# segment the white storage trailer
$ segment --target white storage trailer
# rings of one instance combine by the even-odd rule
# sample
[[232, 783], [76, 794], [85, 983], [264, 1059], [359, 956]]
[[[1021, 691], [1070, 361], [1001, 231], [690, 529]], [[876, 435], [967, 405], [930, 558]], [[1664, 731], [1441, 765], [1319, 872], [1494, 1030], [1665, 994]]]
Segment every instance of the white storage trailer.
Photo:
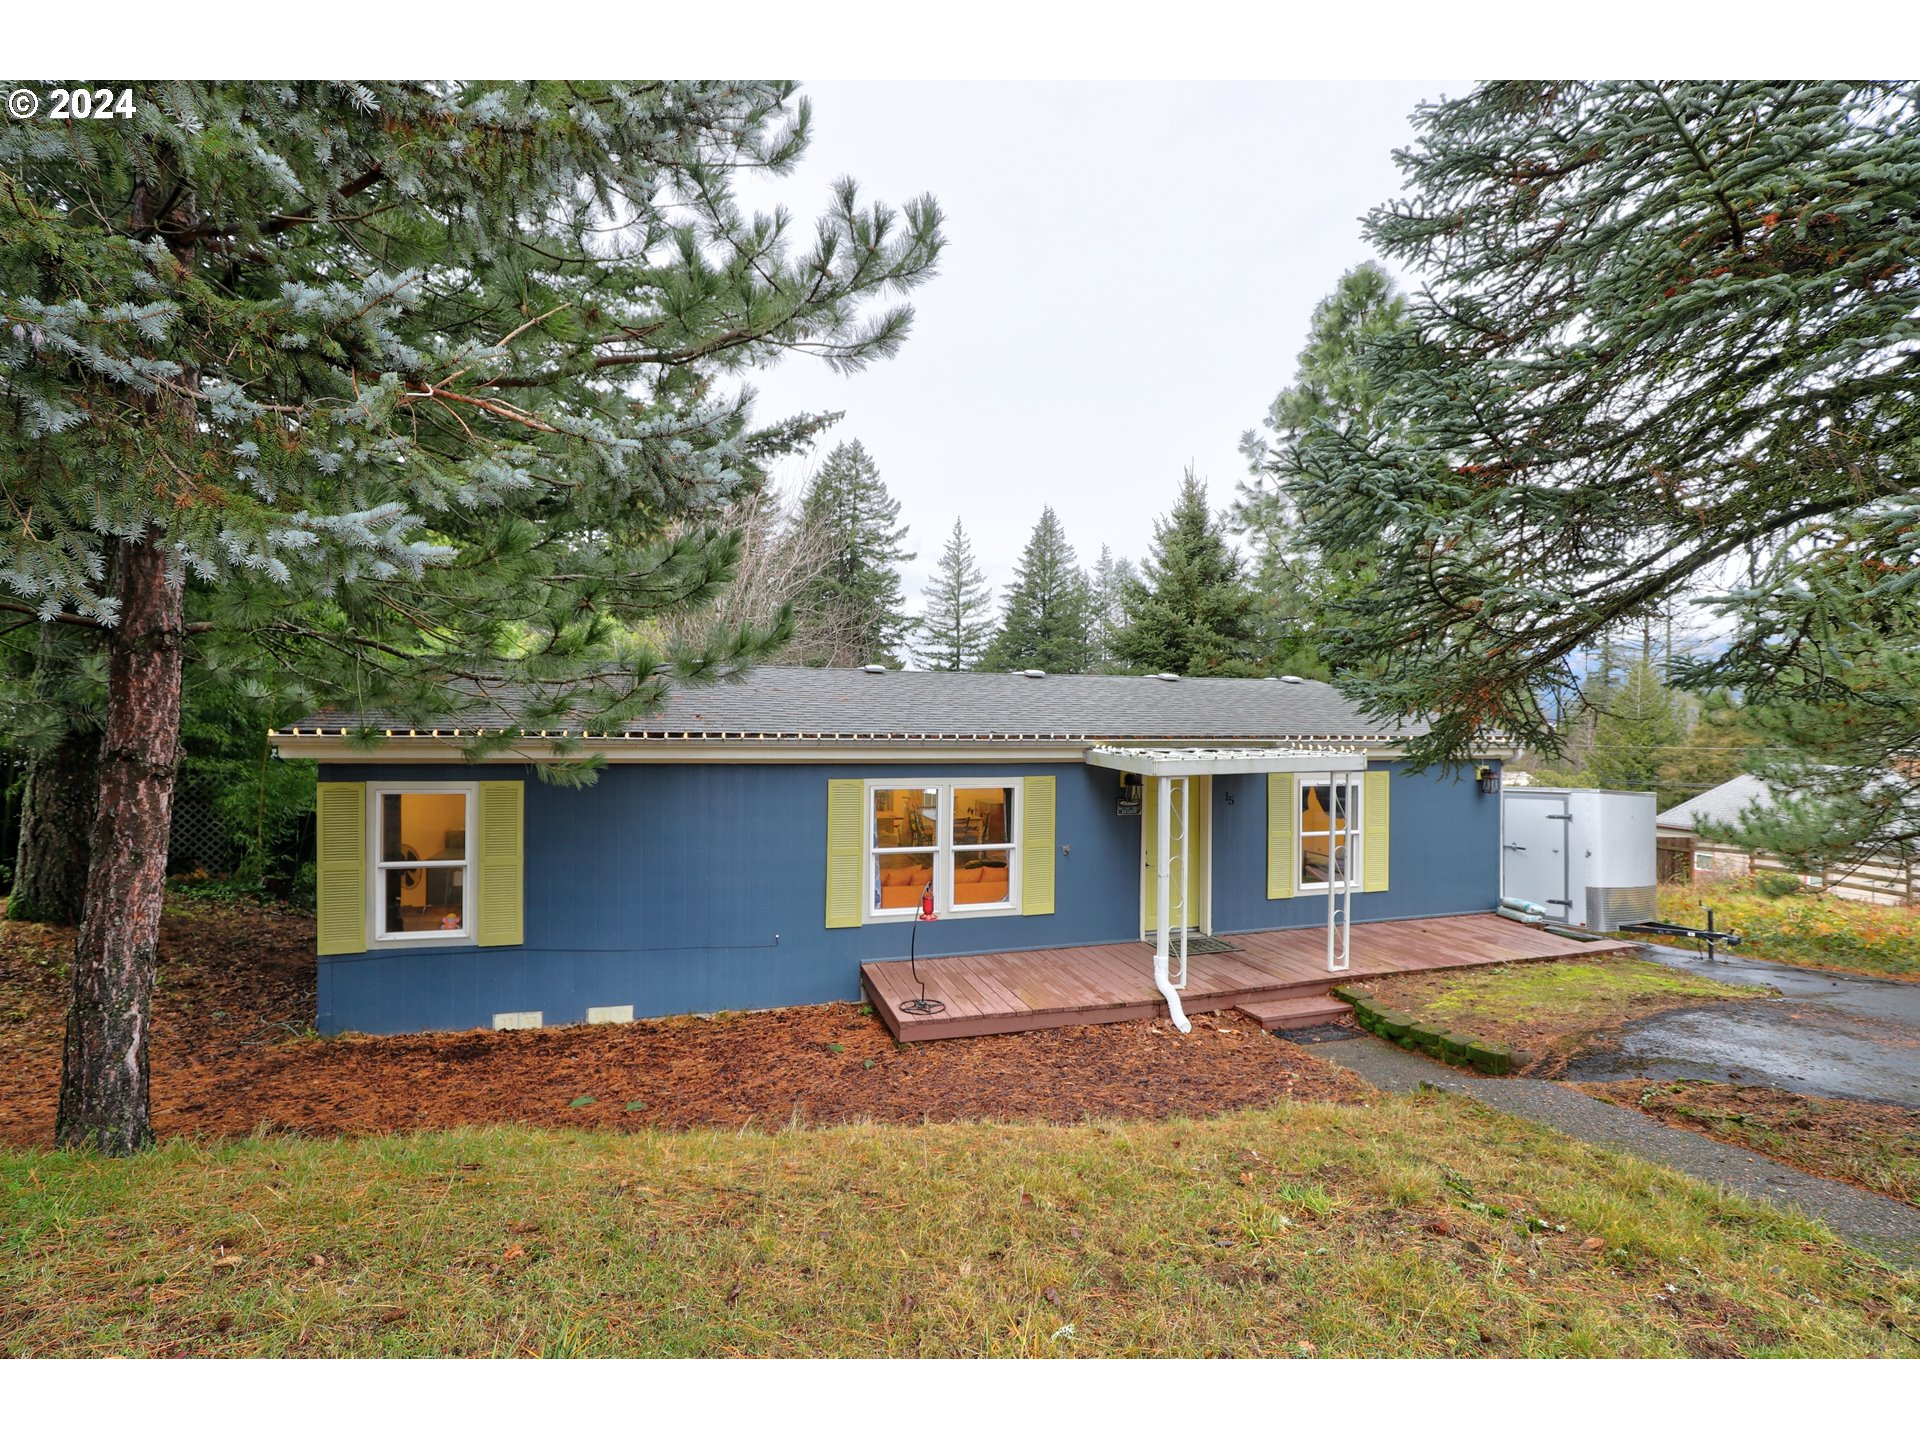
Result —
[[1602, 931], [1656, 919], [1657, 850], [1655, 820], [1657, 799], [1653, 793], [1543, 787], [1509, 787], [1502, 791], [1502, 894], [1509, 899], [1539, 904], [1550, 921]]

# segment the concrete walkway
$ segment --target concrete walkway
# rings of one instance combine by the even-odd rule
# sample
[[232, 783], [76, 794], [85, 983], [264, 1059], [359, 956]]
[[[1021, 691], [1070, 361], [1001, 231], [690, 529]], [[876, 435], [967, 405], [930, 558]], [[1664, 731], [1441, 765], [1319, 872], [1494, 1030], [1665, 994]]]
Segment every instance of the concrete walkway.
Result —
[[1365, 1035], [1349, 1040], [1316, 1045], [1313, 1054], [1350, 1068], [1379, 1089], [1405, 1094], [1424, 1086], [1468, 1096], [1500, 1111], [1543, 1124], [1585, 1141], [1663, 1164], [1711, 1184], [1817, 1218], [1850, 1243], [1903, 1267], [1920, 1269], [1920, 1210], [1847, 1184], [1812, 1176], [1744, 1149], [1654, 1121], [1636, 1111], [1606, 1103], [1555, 1082], [1525, 1078], [1491, 1078], [1458, 1069]]

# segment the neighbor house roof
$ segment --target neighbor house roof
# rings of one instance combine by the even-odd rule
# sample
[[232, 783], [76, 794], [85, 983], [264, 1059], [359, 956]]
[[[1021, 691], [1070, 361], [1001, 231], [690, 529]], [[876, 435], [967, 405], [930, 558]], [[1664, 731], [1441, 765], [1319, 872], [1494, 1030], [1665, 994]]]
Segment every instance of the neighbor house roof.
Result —
[[[1001, 739], [1076, 741], [1142, 740], [1247, 741], [1302, 739], [1394, 743], [1421, 732], [1423, 726], [1401, 728], [1367, 719], [1328, 684], [1313, 681], [1218, 679], [888, 671], [764, 666], [733, 682], [674, 689], [662, 712], [588, 738], [679, 740], [956, 740]], [[324, 710], [276, 733], [276, 737], [340, 736], [364, 727], [402, 737], [454, 739], [516, 727], [516, 692], [506, 689], [456, 716], [419, 722], [393, 713]], [[552, 728], [532, 734], [582, 736], [578, 726], [568, 732]]]
[[1656, 818], [1657, 825], [1694, 831], [1702, 819], [1716, 823], [1729, 824], [1738, 820], [1743, 809], [1756, 802], [1768, 803], [1772, 796], [1767, 783], [1749, 774], [1741, 774], [1693, 798], [1660, 813]]

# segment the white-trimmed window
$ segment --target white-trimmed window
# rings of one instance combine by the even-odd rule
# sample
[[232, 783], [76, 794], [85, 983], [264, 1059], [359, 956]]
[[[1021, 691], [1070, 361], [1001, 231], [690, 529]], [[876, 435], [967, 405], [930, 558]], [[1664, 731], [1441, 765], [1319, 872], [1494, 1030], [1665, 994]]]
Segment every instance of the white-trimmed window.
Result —
[[869, 915], [875, 918], [910, 917], [920, 908], [922, 896], [931, 891], [937, 913], [950, 916], [1019, 911], [1019, 808], [1022, 784], [1018, 779], [869, 780], [867, 787]]
[[1310, 773], [1297, 776], [1298, 804], [1296, 808], [1297, 826], [1298, 890], [1327, 889], [1331, 877], [1344, 881], [1362, 875], [1360, 809], [1363, 786], [1359, 775], [1337, 782], [1328, 773]]
[[474, 935], [474, 872], [471, 842], [477, 790], [471, 782], [417, 782], [369, 787], [372, 881], [373, 939], [386, 943], [411, 943], [442, 940], [471, 940]]

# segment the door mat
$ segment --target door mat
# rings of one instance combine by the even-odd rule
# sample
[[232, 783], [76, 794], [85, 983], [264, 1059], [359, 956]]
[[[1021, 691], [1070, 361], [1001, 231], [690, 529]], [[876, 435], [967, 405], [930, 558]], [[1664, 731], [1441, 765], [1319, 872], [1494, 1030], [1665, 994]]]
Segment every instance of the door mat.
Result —
[[[1190, 933], [1187, 938], [1187, 950], [1189, 954], [1205, 954], [1237, 952], [1242, 948], [1218, 937], [1197, 933]], [[1170, 937], [1170, 948], [1173, 953], [1178, 954], [1178, 936]], [[1154, 948], [1156, 941], [1147, 941], [1148, 948]]]

